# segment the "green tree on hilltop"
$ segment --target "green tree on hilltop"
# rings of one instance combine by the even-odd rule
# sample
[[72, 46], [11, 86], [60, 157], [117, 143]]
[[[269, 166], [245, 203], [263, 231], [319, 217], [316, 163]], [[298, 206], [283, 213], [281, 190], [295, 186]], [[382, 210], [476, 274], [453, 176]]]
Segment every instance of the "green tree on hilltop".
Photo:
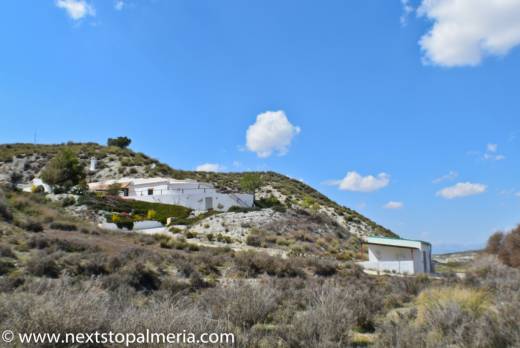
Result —
[[108, 146], [115, 146], [121, 148], [126, 148], [131, 144], [132, 140], [129, 138], [125, 136], [126, 137], [108, 138], [107, 143]]

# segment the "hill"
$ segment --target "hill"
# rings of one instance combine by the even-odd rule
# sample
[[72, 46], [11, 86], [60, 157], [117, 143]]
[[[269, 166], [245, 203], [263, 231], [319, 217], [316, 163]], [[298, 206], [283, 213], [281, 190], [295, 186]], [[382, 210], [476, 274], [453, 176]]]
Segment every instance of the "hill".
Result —
[[[432, 346], [489, 347], [518, 347], [520, 342], [517, 323], [520, 310], [520, 271], [500, 264], [495, 257], [485, 255], [464, 265], [466, 276], [462, 279], [454, 276], [451, 268], [438, 277], [385, 275], [369, 277], [355, 263], [359, 238], [338, 222], [339, 212], [346, 212], [345, 224], [362, 233], [370, 233], [378, 227], [349, 209], [340, 207], [306, 185], [274, 173], [260, 173], [265, 178], [274, 179], [263, 188], [265, 197], [278, 196], [283, 205], [235, 212], [195, 214], [184, 207], [148, 205], [144, 202], [128, 201], [112, 196], [30, 193], [15, 189], [13, 183], [26, 182], [39, 173], [49, 159], [64, 146], [5, 145], [0, 148], [1, 161], [0, 170], [5, 185], [0, 185], [0, 326], [18, 333], [92, 333], [96, 332], [139, 333], [147, 329], [154, 333], [186, 332], [199, 337], [202, 333], [233, 334], [235, 344], [223, 343], [217, 346], [253, 347], [428, 347]], [[240, 174], [212, 174], [174, 170], [142, 154], [91, 144], [70, 144], [85, 163], [92, 156], [99, 156], [102, 169], [90, 176], [90, 180], [127, 175], [170, 176], [210, 181], [223, 190], [237, 190]], [[98, 219], [124, 212], [128, 216], [142, 215], [152, 208], [159, 218], [174, 217], [176, 222], [171, 235], [151, 235], [106, 231], [97, 226]], [[367, 230], [362, 230], [355, 218], [365, 224]], [[180, 343], [181, 347], [204, 345]], [[451, 267], [452, 255], [445, 262]], [[135, 347], [150, 347], [145, 343]]]
[[[240, 181], [245, 173], [215, 173], [190, 171], [174, 169], [167, 165], [142, 153], [137, 153], [129, 149], [112, 146], [108, 147], [93, 143], [69, 143], [57, 145], [10, 144], [0, 146], [0, 182], [10, 182], [13, 177], [20, 182], [27, 182], [39, 174], [49, 159], [65, 147], [72, 149], [86, 166], [91, 158], [95, 157], [98, 162], [96, 171], [87, 177], [87, 181], [94, 181], [127, 177], [154, 177], [161, 176], [179, 179], [193, 179], [199, 181], [212, 183], [219, 190], [225, 192], [238, 192], [240, 188]], [[303, 209], [327, 218], [331, 223], [336, 224], [350, 234], [357, 236], [373, 235], [396, 236], [393, 232], [379, 225], [355, 211], [349, 208], [339, 205], [308, 185], [299, 181], [274, 172], [260, 172], [263, 184], [257, 195], [258, 199], [274, 197], [287, 207], [297, 209]]]

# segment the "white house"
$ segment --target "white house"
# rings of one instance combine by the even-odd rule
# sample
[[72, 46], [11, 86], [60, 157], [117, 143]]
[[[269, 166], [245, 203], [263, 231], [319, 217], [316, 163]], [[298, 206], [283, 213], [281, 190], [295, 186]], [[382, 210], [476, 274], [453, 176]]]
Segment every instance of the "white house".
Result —
[[122, 198], [129, 199], [167, 204], [181, 205], [199, 211], [204, 211], [212, 209], [222, 211], [228, 210], [231, 206], [248, 207], [252, 207], [254, 203], [254, 196], [250, 194], [219, 193], [210, 183], [202, 183], [192, 180], [180, 180], [165, 178], [124, 178], [117, 180], [89, 183], [89, 190], [94, 191], [105, 191], [117, 184], [120, 189], [120, 195]]
[[369, 261], [359, 263], [366, 269], [378, 271], [385, 271], [402, 274], [433, 273], [431, 253], [431, 244], [423, 241], [402, 239], [381, 237], [367, 237], [364, 244], [368, 247], [368, 255]]
[[43, 187], [44, 192], [48, 193], [52, 192], [51, 188], [48, 184], [44, 183], [42, 179], [38, 178], [34, 178], [29, 184], [21, 184], [17, 186], [25, 192], [33, 192], [34, 188], [39, 187], [39, 186]]

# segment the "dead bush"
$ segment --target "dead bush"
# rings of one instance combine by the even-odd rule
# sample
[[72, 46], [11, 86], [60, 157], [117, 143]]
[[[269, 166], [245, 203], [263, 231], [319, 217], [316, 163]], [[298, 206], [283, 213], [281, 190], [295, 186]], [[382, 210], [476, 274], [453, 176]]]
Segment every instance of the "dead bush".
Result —
[[319, 276], [328, 277], [332, 276], [337, 273], [337, 268], [335, 263], [331, 261], [319, 258], [315, 257], [317, 258], [312, 258], [310, 262], [311, 267], [314, 269], [314, 273]]
[[56, 254], [47, 255], [42, 252], [40, 252], [33, 255], [28, 261], [26, 265], [26, 269], [28, 273], [35, 276], [42, 277], [57, 278], [61, 271], [61, 269], [55, 260]]
[[510, 327], [514, 321], [499, 322], [502, 316], [491, 304], [489, 294], [481, 290], [477, 290], [466, 288], [455, 287], [447, 288], [430, 289], [422, 292], [417, 301], [417, 310], [409, 311], [407, 315], [394, 316], [386, 320], [381, 327], [377, 347], [397, 346], [405, 348], [410, 347], [446, 347], [450, 346], [463, 347], [509, 347], [516, 346], [520, 342], [508, 334], [512, 331], [507, 329], [508, 335], [502, 328], [508, 323]]
[[326, 283], [313, 289], [305, 310], [296, 314], [293, 319], [290, 327], [279, 330], [278, 334], [290, 347], [341, 347], [348, 346], [350, 341], [350, 335], [351, 329], [356, 325], [356, 315], [353, 309], [356, 305], [357, 298], [352, 289], [346, 289], [331, 282]]
[[[7, 327], [16, 332], [65, 333], [92, 333], [96, 331], [104, 332], [109, 329], [109, 319], [110, 307], [108, 294], [94, 287], [87, 287], [80, 290], [67, 280], [59, 280], [51, 283], [47, 282], [37, 286], [46, 290], [37, 293], [33, 292], [20, 292], [9, 294], [0, 294], [0, 323], [2, 327]], [[50, 347], [54, 345], [38, 345], [42, 347]]]
[[0, 245], [0, 257], [4, 257], [9, 258], [16, 259], [16, 256], [9, 246], [4, 245]]
[[251, 251], [247, 251], [245, 252], [240, 252], [235, 255], [235, 265], [238, 271], [247, 277], [255, 277], [261, 274], [265, 273], [272, 276], [283, 277], [304, 277], [305, 274], [301, 268], [299, 268], [295, 259], [284, 259], [271, 256], [265, 253], [259, 253]]
[[226, 286], [222, 286], [208, 290], [202, 294], [201, 301], [202, 305], [210, 314], [213, 319], [220, 320], [228, 320], [236, 326], [244, 328], [249, 328], [258, 323], [264, 323], [272, 312], [276, 309], [279, 295], [276, 291], [271, 288], [270, 284], [263, 284], [261, 283], [251, 284], [243, 282], [235, 282]]
[[520, 268], [520, 225], [519, 225], [508, 233], [504, 234], [499, 232], [494, 234], [489, 238], [488, 243], [486, 249], [487, 252], [498, 255], [498, 258], [505, 264], [512, 267]]
[[43, 226], [40, 222], [33, 220], [28, 220], [24, 222], [23, 222], [21, 227], [30, 232], [36, 232], [34, 233], [42, 232], [43, 230]]
[[52, 229], [66, 231], [75, 231], [77, 230], [77, 226], [73, 224], [67, 223], [58, 222], [54, 222], [49, 225], [49, 227]]
[[0, 188], [0, 218], [7, 221], [11, 221], [13, 217], [11, 212], [9, 208], [8, 209], [7, 201], [4, 194], [2, 190]]

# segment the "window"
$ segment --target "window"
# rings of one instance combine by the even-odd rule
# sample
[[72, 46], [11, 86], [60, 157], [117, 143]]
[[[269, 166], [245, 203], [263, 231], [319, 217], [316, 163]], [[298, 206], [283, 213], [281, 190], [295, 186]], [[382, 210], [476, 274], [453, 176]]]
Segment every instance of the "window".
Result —
[[149, 188], [148, 191], [148, 195], [153, 195], [154, 191], [154, 189], [153, 188]]

